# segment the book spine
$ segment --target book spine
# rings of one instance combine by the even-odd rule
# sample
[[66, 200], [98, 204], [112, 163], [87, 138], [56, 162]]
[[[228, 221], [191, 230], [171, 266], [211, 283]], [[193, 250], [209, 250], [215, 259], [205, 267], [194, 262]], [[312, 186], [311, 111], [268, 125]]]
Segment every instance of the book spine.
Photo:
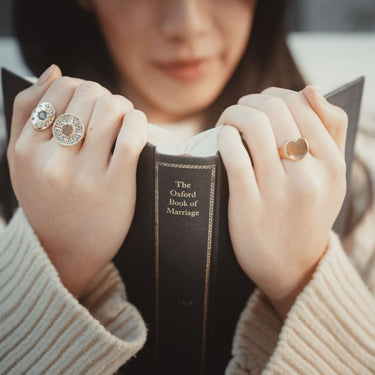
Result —
[[208, 303], [210, 296], [210, 280], [216, 181], [216, 169], [217, 157], [201, 158], [156, 154], [155, 161], [155, 349], [157, 372], [161, 374], [172, 373], [179, 367], [179, 374], [202, 374], [205, 366], [207, 337]]
[[247, 276], [241, 268], [237, 260], [232, 245], [228, 225], [228, 208], [229, 190], [227, 176], [224, 165], [221, 158], [218, 153], [216, 172], [216, 186], [215, 213], [213, 233], [213, 239], [211, 263], [211, 290], [208, 313], [207, 352], [206, 350], [205, 374], [224, 374], [226, 367], [230, 360], [234, 334], [237, 322], [242, 311], [255, 288], [255, 284]]

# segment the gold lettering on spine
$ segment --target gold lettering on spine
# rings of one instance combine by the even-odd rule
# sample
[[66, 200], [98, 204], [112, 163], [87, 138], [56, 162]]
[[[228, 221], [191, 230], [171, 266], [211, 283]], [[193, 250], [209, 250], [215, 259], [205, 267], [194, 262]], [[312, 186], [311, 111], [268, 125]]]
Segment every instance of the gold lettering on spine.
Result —
[[[202, 336], [202, 342], [201, 373], [204, 373], [206, 349], [207, 313], [209, 293], [209, 285], [212, 241], [212, 235], [214, 207], [216, 168], [216, 164], [206, 165], [174, 164], [175, 163], [157, 162], [155, 164], [155, 298], [155, 359], [157, 362], [159, 347], [159, 166], [163, 167], [189, 169], [207, 169], [211, 170], [209, 205], [209, 210], [206, 257], [205, 280], [204, 303], [203, 313]], [[182, 184], [179, 180], [178, 184]]]
[[155, 165], [155, 359], [154, 357], [156, 369], [159, 367], [157, 362], [159, 357], [159, 164], [158, 161]]
[[211, 175], [210, 187], [209, 206], [208, 229], [207, 247], [205, 287], [204, 306], [203, 326], [202, 333], [202, 365], [201, 369], [202, 375], [204, 372], [205, 359], [206, 347], [206, 341], [207, 319], [207, 314], [209, 291], [210, 265], [211, 261], [212, 239], [212, 235], [214, 207], [215, 183], [216, 166], [212, 164]]

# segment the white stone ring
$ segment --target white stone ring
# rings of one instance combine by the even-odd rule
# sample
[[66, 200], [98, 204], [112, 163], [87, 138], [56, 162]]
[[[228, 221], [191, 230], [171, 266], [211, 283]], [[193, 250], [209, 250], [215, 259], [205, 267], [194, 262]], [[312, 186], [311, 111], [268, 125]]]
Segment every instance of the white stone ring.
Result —
[[56, 112], [54, 107], [50, 103], [46, 102], [43, 102], [38, 104], [35, 108], [32, 113], [31, 119], [31, 123], [34, 129], [39, 130], [39, 131], [47, 129], [53, 122], [54, 121]]
[[67, 146], [71, 146], [76, 144], [82, 140], [85, 134], [85, 129], [83, 124], [78, 117], [72, 114], [66, 113], [57, 117], [53, 125], [52, 129], [53, 137], [62, 145]]

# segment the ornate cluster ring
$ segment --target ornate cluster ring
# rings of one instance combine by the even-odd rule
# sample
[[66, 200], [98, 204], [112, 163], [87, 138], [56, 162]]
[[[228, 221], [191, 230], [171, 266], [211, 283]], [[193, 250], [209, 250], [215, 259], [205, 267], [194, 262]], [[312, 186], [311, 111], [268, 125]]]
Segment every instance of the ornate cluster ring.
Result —
[[34, 110], [33, 110], [31, 118], [31, 123], [34, 128], [35, 129], [41, 131], [39, 130], [44, 130], [48, 128], [53, 122], [54, 121], [56, 112], [54, 107], [50, 103], [46, 102], [43, 102], [38, 104]]
[[85, 133], [84, 125], [83, 124], [78, 117], [72, 114], [66, 113], [57, 117], [53, 125], [52, 130], [54, 138], [62, 145], [67, 146], [71, 146], [76, 144], [84, 137]]
[[303, 159], [307, 154], [309, 151], [309, 146], [308, 142], [305, 138], [301, 137], [296, 139], [286, 141], [283, 146], [279, 148], [279, 152], [280, 158], [283, 158], [296, 161]]

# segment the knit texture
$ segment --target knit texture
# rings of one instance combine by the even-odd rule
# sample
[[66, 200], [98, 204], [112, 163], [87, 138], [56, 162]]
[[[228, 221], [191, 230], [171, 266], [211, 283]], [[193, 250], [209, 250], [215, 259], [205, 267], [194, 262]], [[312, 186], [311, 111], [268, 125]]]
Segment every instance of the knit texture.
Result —
[[300, 374], [373, 374], [375, 370], [375, 300], [344, 252], [337, 234], [331, 231], [328, 248], [309, 283], [299, 295], [283, 323], [264, 294], [258, 289], [250, 298], [239, 320], [234, 338], [233, 357], [227, 368], [226, 374], [260, 374], [264, 375], [279, 374], [295, 375]]
[[[347, 237], [341, 242], [335, 232], [330, 232], [328, 248], [318, 265], [310, 281], [296, 299], [284, 323], [266, 296], [258, 288], [251, 296], [239, 319], [234, 336], [232, 350], [233, 356], [226, 369], [226, 375], [260, 374], [264, 375], [331, 374], [349, 375], [356, 374], [367, 375], [375, 372], [375, 136], [372, 126], [373, 138], [358, 134], [356, 145], [357, 160], [353, 165], [350, 193], [353, 199], [351, 216], [353, 227]], [[126, 299], [125, 289], [117, 270], [112, 263], [106, 266], [88, 286], [78, 302], [62, 284], [55, 269], [40, 244], [23, 211], [19, 208], [11, 221], [0, 234], [0, 374], [112, 374], [142, 348], [146, 339], [146, 327], [141, 315]], [[372, 180], [370, 191], [367, 176]], [[365, 209], [366, 215], [359, 215]]]
[[119, 275], [112, 264], [108, 265], [91, 283], [80, 303], [71, 295], [61, 282], [55, 269], [40, 244], [21, 208], [19, 208], [10, 223], [0, 234], [0, 371], [1, 375], [10, 374], [112, 374], [125, 362], [129, 359], [143, 346], [146, 339], [146, 327], [138, 311], [125, 298], [125, 291]]

